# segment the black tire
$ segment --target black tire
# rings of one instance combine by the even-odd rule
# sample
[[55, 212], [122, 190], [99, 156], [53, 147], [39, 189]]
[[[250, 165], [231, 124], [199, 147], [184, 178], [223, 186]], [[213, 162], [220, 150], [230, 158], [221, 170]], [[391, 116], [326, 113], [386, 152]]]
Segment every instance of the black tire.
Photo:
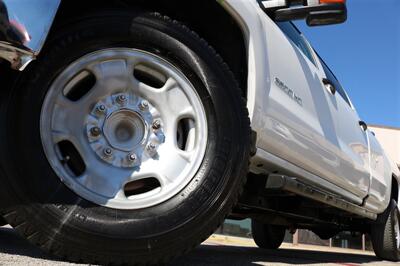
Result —
[[0, 226], [4, 226], [8, 224], [4, 219], [4, 218], [0, 216]]
[[[90, 16], [55, 30], [40, 57], [26, 74], [7, 100], [6, 113], [7, 125], [0, 127], [4, 136], [1, 141], [1, 165], [5, 173], [0, 185], [4, 192], [2, 202], [6, 205], [2, 214], [14, 228], [31, 242], [54, 255], [71, 261], [101, 264], [130, 264], [151, 265], [166, 262], [190, 250], [209, 237], [221, 223], [236, 203], [244, 184], [248, 168], [250, 140], [250, 125], [246, 106], [234, 77], [215, 51], [194, 33], [179, 23], [157, 14], [143, 13], [136, 14], [120, 11]], [[52, 81], [65, 67], [78, 58], [99, 49], [122, 46], [144, 50], [155, 54], [167, 60], [181, 70], [192, 83], [201, 97], [207, 115], [209, 135], [206, 154], [202, 164], [196, 175], [186, 188], [169, 200], [154, 207], [140, 210], [118, 210], [106, 208], [87, 201], [68, 189], [55, 174], [45, 156], [41, 142], [39, 120], [42, 103]]]
[[[395, 228], [400, 226], [400, 216], [397, 204], [395, 200], [392, 200], [389, 205], [385, 212], [378, 216], [377, 222], [372, 225], [371, 230], [371, 238], [373, 246], [376, 256], [382, 259], [396, 262], [400, 260], [400, 248], [397, 243], [396, 237]], [[400, 238], [400, 235], [396, 236]]]
[[284, 227], [275, 225], [264, 224], [258, 221], [252, 220], [252, 235], [255, 242], [257, 246], [263, 249], [267, 249], [274, 250], [279, 248], [283, 242], [285, 236], [286, 230]]

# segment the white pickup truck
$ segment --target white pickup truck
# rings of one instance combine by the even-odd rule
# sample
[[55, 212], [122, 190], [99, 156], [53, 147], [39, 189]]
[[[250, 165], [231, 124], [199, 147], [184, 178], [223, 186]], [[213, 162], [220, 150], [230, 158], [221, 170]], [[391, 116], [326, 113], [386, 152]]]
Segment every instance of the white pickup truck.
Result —
[[286, 230], [309, 229], [327, 240], [343, 230], [370, 234], [375, 252], [382, 259], [396, 261], [400, 260], [399, 195], [400, 176], [398, 167], [391, 162], [365, 122], [361, 121], [347, 94], [333, 73], [290, 20], [306, 19], [309, 26], [343, 23], [347, 17], [345, 0], [256, 0], [158, 1], [100, 0], [96, 1], [36, 0], [28, 1], [0, 0], [0, 177], [0, 210], [5, 220], [32, 243], [61, 258], [90, 263], [152, 265], [168, 261], [190, 250], [209, 236], [227, 216], [233, 219], [252, 218], [253, 238], [261, 248], [279, 248]]

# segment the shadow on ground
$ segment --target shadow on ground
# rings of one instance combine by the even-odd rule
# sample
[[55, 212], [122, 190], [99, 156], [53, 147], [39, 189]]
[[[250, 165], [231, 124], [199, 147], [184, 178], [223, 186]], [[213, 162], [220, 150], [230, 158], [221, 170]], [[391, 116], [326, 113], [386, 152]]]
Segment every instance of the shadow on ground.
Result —
[[[199, 247], [192, 252], [176, 260], [170, 264], [171, 266], [198, 265], [220, 265], [224, 266], [247, 265], [270, 265], [276, 263], [280, 265], [288, 264], [292, 265], [309, 264], [323, 264], [331, 263], [345, 265], [354, 264], [359, 265], [361, 264], [388, 265], [387, 263], [377, 261], [375, 257], [371, 256], [343, 254], [312, 251], [283, 249], [275, 251], [267, 251], [249, 247], [238, 247], [206, 244]], [[18, 236], [14, 230], [10, 228], [4, 227], [0, 229], [0, 265], [1, 263], [1, 256], [9, 255], [27, 257], [48, 261], [58, 262], [58, 260], [45, 254], [40, 250]]]
[[257, 248], [249, 247], [216, 246], [203, 245], [191, 253], [175, 261], [172, 265], [177, 265], [181, 266], [185, 265], [222, 265], [226, 266], [253, 265], [265, 265], [278, 264], [283, 265], [287, 264], [292, 265], [316, 264], [323, 265], [330, 263], [345, 265], [374, 264], [379, 263], [375, 257], [366, 255], [357, 255], [330, 253], [324, 252], [299, 250], [285, 249], [281, 249], [274, 251], [261, 250]]

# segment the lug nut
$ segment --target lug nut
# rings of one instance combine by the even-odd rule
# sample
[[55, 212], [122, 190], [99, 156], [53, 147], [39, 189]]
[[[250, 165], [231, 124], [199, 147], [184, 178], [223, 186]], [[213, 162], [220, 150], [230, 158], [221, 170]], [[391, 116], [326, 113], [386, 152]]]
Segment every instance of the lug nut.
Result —
[[152, 126], [154, 130], [157, 130], [161, 128], [161, 122], [158, 120], [156, 120], [154, 121]]
[[133, 163], [134, 162], [138, 159], [137, 158], [136, 154], [129, 154], [128, 156], [128, 160]]
[[96, 108], [97, 112], [101, 113], [105, 113], [107, 108], [106, 107], [105, 105], [100, 105]]
[[93, 137], [97, 137], [101, 135], [101, 129], [98, 127], [94, 127], [90, 129], [90, 132]]
[[149, 143], [147, 147], [148, 151], [152, 152], [155, 151], [157, 146], [155, 146], [157, 145], [153, 143]]
[[145, 100], [140, 103], [140, 108], [142, 111], [147, 110], [148, 110], [149, 106], [149, 102]]
[[123, 104], [126, 103], [127, 99], [128, 98], [124, 95], [119, 95], [116, 100], [119, 104]]
[[105, 148], [103, 151], [104, 155], [108, 157], [112, 156], [113, 152], [111, 148]]

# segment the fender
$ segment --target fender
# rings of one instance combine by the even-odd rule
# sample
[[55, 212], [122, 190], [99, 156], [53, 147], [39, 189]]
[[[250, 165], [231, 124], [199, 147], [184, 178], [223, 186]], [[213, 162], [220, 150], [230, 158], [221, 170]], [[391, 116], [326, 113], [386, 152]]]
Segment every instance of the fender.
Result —
[[22, 71], [39, 54], [44, 44], [60, 4], [61, 0], [34, 0], [28, 1], [4, 0], [0, 0], [0, 58], [10, 62], [12, 68]]
[[257, 1], [225, 0], [227, 1], [219, 1], [225, 10], [235, 19], [242, 30], [245, 38], [248, 58], [248, 79], [247, 106], [248, 108], [253, 130], [257, 131], [262, 130], [263, 124], [258, 114], [257, 116], [258, 111], [263, 109], [265, 105], [263, 101], [267, 96], [267, 91], [264, 89], [271, 86], [272, 80], [264, 73], [268, 73], [267, 68], [269, 60], [268, 61], [268, 56], [265, 52], [267, 46], [266, 41], [267, 36], [263, 26], [262, 17], [264, 20], [266, 16], [264, 12], [260, 7]]

